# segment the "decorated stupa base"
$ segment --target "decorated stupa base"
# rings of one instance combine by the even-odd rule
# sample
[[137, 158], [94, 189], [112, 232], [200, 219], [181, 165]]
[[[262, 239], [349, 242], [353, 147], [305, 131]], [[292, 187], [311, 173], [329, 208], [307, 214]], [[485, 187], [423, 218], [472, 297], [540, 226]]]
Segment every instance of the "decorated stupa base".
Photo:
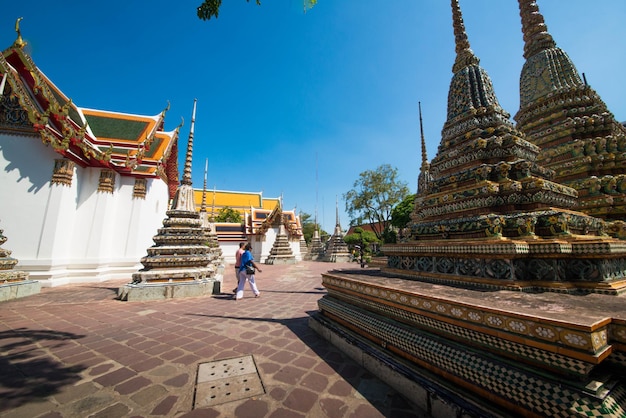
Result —
[[[4, 249], [0, 247], [0, 302], [28, 296], [35, 294], [40, 293], [41, 289], [41, 282], [29, 279], [29, 273], [13, 269], [19, 261], [17, 259], [10, 257], [11, 251]], [[3, 230], [0, 228], [0, 246], [4, 244], [8, 239], [3, 235]]]
[[[506, 290], [488, 289], [474, 290], [457, 286], [411, 280], [372, 269], [333, 271], [323, 274], [323, 285], [329, 293], [319, 301], [320, 314], [310, 320], [311, 327], [379, 376], [384, 378], [418, 405], [427, 406], [429, 395], [441, 399], [457, 413], [477, 414], [481, 416], [622, 416], [626, 411], [626, 385], [621, 377], [626, 369], [626, 357], [622, 351], [626, 344], [626, 308], [621, 297], [598, 294], [583, 297], [550, 292], [540, 294]], [[408, 377], [413, 386], [420, 387], [405, 393], [406, 385], [402, 380]]]
[[118, 289], [118, 299], [124, 301], [139, 301], [208, 296], [221, 293], [221, 280], [215, 277], [215, 269], [211, 265], [210, 268], [191, 268], [187, 267], [181, 268], [154, 269], [147, 271], [141, 271], [133, 274], [133, 282]]
[[383, 245], [382, 250], [387, 257], [387, 266], [380, 267], [382, 271], [410, 279], [477, 289], [500, 290], [514, 290], [526, 292], [555, 292], [581, 295], [591, 293], [618, 295], [626, 293], [626, 242], [608, 237], [586, 236], [564, 234], [558, 238], [544, 239], [533, 236], [527, 239], [489, 238], [466, 240], [443, 239], [436, 241], [414, 241], [401, 244]]

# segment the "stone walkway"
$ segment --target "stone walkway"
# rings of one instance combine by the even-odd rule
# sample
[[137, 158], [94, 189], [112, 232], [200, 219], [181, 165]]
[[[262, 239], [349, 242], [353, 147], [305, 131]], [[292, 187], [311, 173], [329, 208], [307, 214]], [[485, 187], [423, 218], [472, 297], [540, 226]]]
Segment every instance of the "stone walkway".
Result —
[[[295, 265], [266, 265], [256, 278], [262, 296], [256, 300], [247, 288], [243, 300], [235, 302], [231, 293], [207, 297], [147, 302], [122, 302], [115, 299], [117, 288], [128, 282], [129, 278], [104, 282], [42, 289], [40, 294], [0, 304], [0, 417], [138, 417], [157, 416], [180, 417], [355, 417], [422, 417], [426, 416], [382, 382], [358, 366], [308, 327], [308, 316], [317, 310], [317, 302], [326, 292], [321, 286], [321, 273], [333, 268], [357, 266], [346, 263], [301, 262]], [[235, 285], [233, 267], [227, 266], [224, 290], [229, 292]]]

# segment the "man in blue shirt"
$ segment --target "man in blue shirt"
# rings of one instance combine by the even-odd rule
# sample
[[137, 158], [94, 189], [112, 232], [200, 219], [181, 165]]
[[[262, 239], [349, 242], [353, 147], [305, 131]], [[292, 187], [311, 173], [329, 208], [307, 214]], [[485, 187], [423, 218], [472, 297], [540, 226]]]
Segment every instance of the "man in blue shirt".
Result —
[[241, 262], [239, 268], [239, 280], [235, 300], [239, 300], [243, 298], [243, 294], [246, 281], [250, 282], [250, 287], [256, 298], [260, 297], [260, 293], [256, 285], [254, 271], [248, 272], [247, 268], [252, 267], [259, 272], [263, 272], [254, 261], [251, 251], [252, 247], [251, 243], [246, 243], [245, 250], [241, 257]]

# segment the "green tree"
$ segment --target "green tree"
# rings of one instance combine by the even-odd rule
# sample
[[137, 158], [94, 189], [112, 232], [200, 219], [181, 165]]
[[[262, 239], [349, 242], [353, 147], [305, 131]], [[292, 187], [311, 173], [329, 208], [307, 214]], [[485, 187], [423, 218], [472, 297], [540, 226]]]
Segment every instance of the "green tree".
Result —
[[406, 183], [397, 178], [397, 169], [392, 167], [388, 164], [383, 164], [375, 170], [370, 170], [360, 173], [359, 179], [354, 182], [353, 189], [343, 195], [346, 202], [346, 210], [351, 219], [360, 219], [370, 224], [374, 233], [379, 240], [383, 239], [385, 229], [389, 228], [392, 209], [410, 193]]
[[367, 260], [371, 255], [371, 244], [381, 242], [372, 231], [366, 231], [360, 227], [356, 227], [353, 233], [345, 236], [344, 240], [349, 246], [354, 247], [359, 251], [359, 259], [361, 267], [364, 267]]
[[225, 206], [219, 210], [214, 222], [235, 223], [242, 223], [242, 217], [240, 213], [233, 209], [227, 206]]
[[[204, 0], [202, 4], [197, 7], [197, 15], [200, 19], [204, 20], [208, 20], [213, 17], [218, 18], [219, 10], [222, 4], [222, 0]], [[309, 8], [313, 7], [317, 2], [317, 0], [303, 0], [303, 5], [305, 12]], [[261, 4], [260, 0], [256, 0], [256, 4], [259, 5]], [[245, 1], [250, 2], [250, 0]]]
[[405, 228], [411, 220], [410, 216], [414, 209], [414, 202], [416, 195], [414, 194], [410, 194], [403, 199], [400, 203], [393, 208], [391, 215], [391, 225], [399, 229]]
[[322, 230], [320, 225], [316, 223], [310, 214], [303, 212], [300, 213], [300, 218], [304, 237], [307, 243], [310, 243], [316, 229], [320, 230], [320, 237], [324, 235], [329, 235], [324, 231]]

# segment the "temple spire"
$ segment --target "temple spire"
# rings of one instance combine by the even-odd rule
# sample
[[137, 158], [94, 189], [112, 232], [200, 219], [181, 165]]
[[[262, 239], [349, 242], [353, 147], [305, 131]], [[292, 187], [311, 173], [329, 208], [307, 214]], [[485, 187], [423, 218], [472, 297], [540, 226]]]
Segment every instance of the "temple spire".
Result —
[[203, 191], [202, 196], [201, 207], [200, 211], [202, 212], [206, 212], [206, 202], [207, 182], [208, 162], [208, 158], [206, 159], [204, 175]]
[[191, 185], [192, 183], [191, 171], [192, 165], [193, 142], [196, 110], [197, 99], [194, 99], [194, 102], [192, 116], [190, 130], [188, 141], [186, 158], [183, 177], [181, 184]]
[[421, 141], [422, 163], [420, 169], [420, 173], [418, 177], [417, 193], [423, 193], [427, 191], [429, 183], [431, 179], [430, 172], [430, 164], [427, 159], [427, 154], [424, 134], [423, 127], [421, 107], [421, 102], [418, 102], [419, 115], [420, 131]]
[[427, 164], [428, 164], [427, 158], [427, 154], [425, 140], [423, 128], [422, 114], [421, 109], [421, 102], [418, 102], [419, 121], [420, 125], [421, 148], [422, 158], [422, 167], [423, 167]]
[[528, 59], [530, 57], [541, 51], [556, 47], [556, 43], [548, 32], [547, 27], [537, 5], [535, 0], [518, 0], [519, 4], [522, 27], [523, 38], [525, 43], [524, 48], [524, 58]]
[[338, 207], [338, 198], [336, 195], [336, 226], [340, 228], [340, 223]]
[[455, 73], [469, 65], [479, 65], [479, 59], [474, 54], [470, 47], [470, 44], [466, 32], [458, 0], [451, 0], [454, 33], [455, 39], [455, 44], [456, 58], [451, 72]]

